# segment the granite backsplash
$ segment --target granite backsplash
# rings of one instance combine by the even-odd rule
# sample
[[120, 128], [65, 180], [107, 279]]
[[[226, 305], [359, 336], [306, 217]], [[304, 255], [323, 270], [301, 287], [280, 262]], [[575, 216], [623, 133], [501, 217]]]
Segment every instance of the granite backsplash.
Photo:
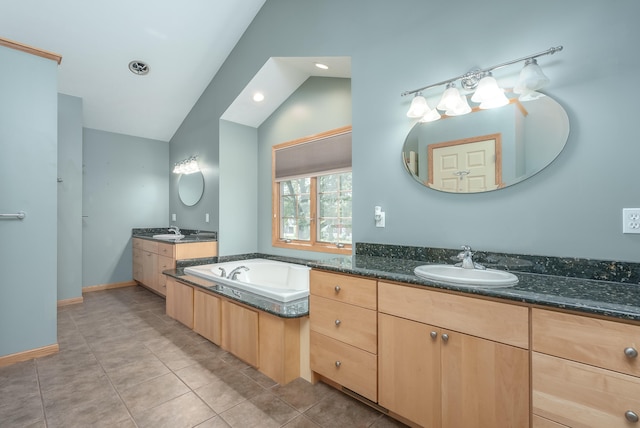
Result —
[[[486, 252], [474, 250], [474, 260], [488, 268], [492, 268], [511, 271], [596, 280], [609, 281], [640, 285], [640, 263], [612, 261], [577, 258], [569, 258]], [[457, 255], [462, 249], [451, 249], [394, 245], [369, 243], [355, 243], [355, 255], [391, 258], [450, 264], [458, 262]]]

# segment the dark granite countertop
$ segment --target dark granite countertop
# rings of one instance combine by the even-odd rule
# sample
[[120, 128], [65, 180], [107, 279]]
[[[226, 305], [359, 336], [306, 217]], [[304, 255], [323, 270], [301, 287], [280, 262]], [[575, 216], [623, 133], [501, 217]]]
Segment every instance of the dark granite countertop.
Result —
[[407, 260], [397, 258], [358, 255], [349, 257], [342, 257], [305, 263], [310, 267], [380, 279], [401, 282], [436, 289], [449, 290], [471, 295], [478, 295], [537, 305], [576, 311], [629, 320], [640, 321], [640, 285], [634, 284], [529, 273], [511, 272], [519, 278], [519, 284], [508, 288], [477, 288], [437, 284], [414, 275], [413, 270], [417, 266], [428, 264], [424, 261]]
[[[640, 322], [640, 285], [633, 283], [618, 282], [525, 272], [509, 270], [519, 278], [519, 284], [508, 288], [477, 288], [439, 284], [417, 277], [413, 272], [414, 268], [429, 262], [399, 258], [364, 255], [345, 256], [322, 260], [301, 259], [257, 253], [243, 255], [220, 257], [218, 262], [254, 258], [264, 258], [306, 265], [313, 268], [409, 284], [437, 290], [445, 290], [457, 292], [471, 296], [483, 296], [545, 307], [562, 309]], [[180, 268], [166, 273], [182, 281], [214, 292], [276, 315], [286, 317], [300, 317], [308, 314], [308, 302], [287, 307], [281, 303], [270, 301], [248, 293], [240, 298], [227, 287], [221, 288], [210, 281], [184, 274]]]
[[183, 268], [163, 271], [163, 273], [185, 283], [214, 293], [277, 316], [283, 318], [298, 318], [307, 316], [309, 312], [308, 299], [306, 298], [297, 300], [292, 302], [282, 303], [247, 292], [239, 290], [198, 277], [184, 273]]
[[189, 229], [182, 229], [181, 233], [185, 236], [177, 240], [171, 239], [163, 239], [153, 238], [154, 235], [169, 233], [167, 228], [136, 228], [132, 230], [132, 237], [145, 239], [163, 243], [176, 244], [217, 241], [218, 236], [217, 232], [193, 230]]

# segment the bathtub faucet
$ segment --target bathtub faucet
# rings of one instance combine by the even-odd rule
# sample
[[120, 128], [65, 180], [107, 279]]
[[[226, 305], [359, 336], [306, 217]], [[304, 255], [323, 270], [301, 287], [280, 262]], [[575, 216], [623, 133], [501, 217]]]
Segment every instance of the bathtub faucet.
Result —
[[232, 280], [236, 280], [237, 275], [241, 273], [241, 271], [247, 271], [251, 270], [247, 267], [245, 266], [241, 266], [234, 268], [229, 274], [227, 277], [227, 278]]

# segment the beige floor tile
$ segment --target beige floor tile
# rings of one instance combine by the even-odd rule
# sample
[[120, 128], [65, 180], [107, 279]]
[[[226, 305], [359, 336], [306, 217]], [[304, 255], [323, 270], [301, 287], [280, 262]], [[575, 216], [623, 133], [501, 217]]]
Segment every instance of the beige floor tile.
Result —
[[284, 386], [278, 385], [272, 388], [272, 392], [278, 396], [284, 401], [301, 412], [304, 412], [324, 398], [334, 390], [332, 388], [322, 383], [318, 383], [314, 385], [301, 378], [298, 378]]
[[130, 387], [163, 375], [169, 373], [169, 369], [160, 361], [154, 355], [150, 357], [133, 361], [129, 363], [107, 371], [107, 374], [117, 390], [123, 390]]
[[140, 428], [190, 428], [199, 424], [215, 416], [215, 413], [194, 393], [190, 392], [153, 408], [147, 410], [139, 415], [135, 416], [136, 422]]
[[125, 404], [134, 416], [139, 414], [146, 410], [157, 406], [172, 399], [176, 398], [191, 391], [174, 373], [169, 373], [153, 379], [139, 384], [121, 391], [120, 395]]
[[304, 412], [305, 416], [323, 427], [345, 427], [360, 428], [368, 427], [376, 421], [380, 416], [379, 412], [336, 390], [329, 392], [320, 402]]

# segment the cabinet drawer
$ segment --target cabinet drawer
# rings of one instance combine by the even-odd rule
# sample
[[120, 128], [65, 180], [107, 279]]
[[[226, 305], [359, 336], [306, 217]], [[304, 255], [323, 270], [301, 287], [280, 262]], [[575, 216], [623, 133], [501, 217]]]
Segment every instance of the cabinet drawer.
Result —
[[532, 350], [541, 352], [633, 375], [640, 376], [640, 356], [630, 357], [625, 354], [625, 350], [633, 355], [633, 349], [640, 353], [640, 326], [632, 325], [582, 316], [537, 309], [533, 309], [532, 316]]
[[528, 349], [529, 345], [529, 309], [525, 307], [501, 303], [412, 287], [380, 282], [378, 282], [379, 311], [404, 318], [449, 329], [506, 344]]
[[175, 249], [175, 259], [180, 260], [196, 258], [215, 257], [217, 254], [217, 242], [211, 241], [204, 242], [184, 243], [178, 243], [174, 245]]
[[311, 330], [310, 337], [311, 355], [310, 359], [311, 369], [315, 372], [328, 378], [354, 391], [372, 401], [377, 402], [377, 356], [374, 355]]
[[158, 242], [148, 240], [144, 239], [140, 239], [140, 248], [145, 251], [155, 253], [157, 254], [158, 250]]
[[373, 353], [377, 353], [377, 311], [359, 307], [313, 295], [310, 295], [310, 329]]
[[376, 280], [369, 279], [334, 273], [315, 270], [311, 270], [310, 275], [310, 293], [323, 297], [375, 310], [377, 307], [377, 299]]
[[532, 352], [532, 394], [533, 412], [538, 415], [568, 426], [611, 427], [631, 427], [625, 416], [627, 411], [640, 415], [640, 379], [635, 377], [539, 353]]
[[157, 254], [161, 255], [162, 256], [173, 258], [174, 249], [175, 245], [174, 244], [164, 243], [157, 243]]

